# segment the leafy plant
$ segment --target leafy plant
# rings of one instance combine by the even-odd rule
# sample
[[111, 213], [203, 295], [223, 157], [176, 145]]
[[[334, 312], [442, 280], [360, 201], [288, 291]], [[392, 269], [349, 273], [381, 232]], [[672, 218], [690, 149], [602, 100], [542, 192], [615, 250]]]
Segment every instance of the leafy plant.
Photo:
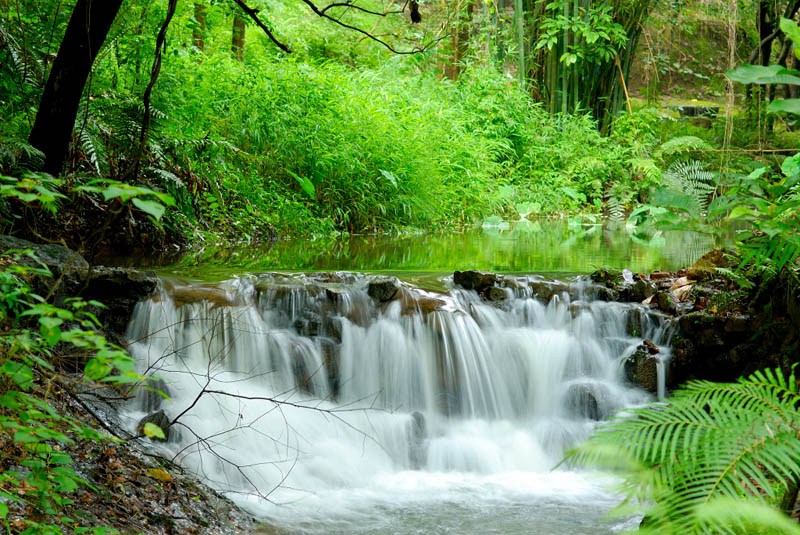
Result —
[[661, 534], [752, 533], [753, 526], [777, 528], [777, 533], [797, 533], [800, 529], [773, 512], [783, 502], [793, 505], [800, 479], [800, 449], [796, 446], [800, 429], [800, 396], [797, 378], [793, 373], [787, 377], [779, 370], [764, 370], [730, 384], [693, 381], [676, 391], [669, 400], [625, 413], [606, 423], [582, 446], [571, 452], [567, 458], [568, 463], [596, 466], [612, 470], [624, 476], [623, 488], [627, 503], [646, 507], [646, 515], [640, 532]]
[[714, 174], [703, 169], [702, 163], [696, 160], [684, 162], [677, 162], [671, 166], [664, 175], [665, 182], [675, 190], [679, 191], [691, 197], [695, 202], [697, 207], [701, 213], [705, 213], [708, 207], [709, 201], [715, 190], [714, 181]]
[[37, 264], [31, 252], [11, 251], [0, 258], [0, 289], [3, 297], [0, 303], [0, 442], [6, 447], [12, 443], [14, 453], [5, 458], [7, 469], [0, 473], [0, 519], [5, 521], [14, 503], [32, 507], [36, 514], [21, 520], [29, 535], [61, 533], [64, 523], [81, 532], [86, 530], [62, 513], [72, 503], [75, 490], [89, 485], [75, 468], [73, 458], [64, 450], [80, 441], [104, 441], [109, 439], [81, 421], [60, 412], [48, 402], [47, 395], [53, 384], [62, 384], [64, 380], [53, 363], [57, 346], [59, 354], [69, 347], [75, 356], [82, 355], [87, 358], [84, 373], [84, 381], [100, 381], [116, 385], [138, 383], [143, 378], [136, 372], [133, 359], [121, 348], [110, 344], [98, 333], [99, 323], [91, 311], [92, 307], [103, 307], [99, 302], [68, 299], [64, 307], [53, 306], [35, 293], [28, 282], [31, 277], [47, 277], [50, 273], [44, 265]]

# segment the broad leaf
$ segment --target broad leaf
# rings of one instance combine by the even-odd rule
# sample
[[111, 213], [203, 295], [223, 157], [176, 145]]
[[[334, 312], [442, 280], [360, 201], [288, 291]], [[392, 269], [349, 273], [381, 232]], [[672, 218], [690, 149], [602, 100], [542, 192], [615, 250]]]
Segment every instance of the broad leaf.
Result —
[[777, 99], [773, 101], [768, 105], [767, 110], [768, 113], [785, 113], [800, 114], [800, 98], [793, 98], [791, 99]]
[[776, 75], [784, 68], [779, 65], [763, 66], [746, 64], [727, 72], [726, 75], [730, 80], [745, 84], [759, 83], [759, 79]]
[[166, 439], [164, 432], [159, 426], [150, 422], [146, 422], [143, 428], [143, 432], [147, 437], [152, 438]]
[[153, 217], [157, 222], [164, 215], [166, 208], [160, 202], [141, 199], [137, 198], [133, 198], [132, 203], [142, 211]]

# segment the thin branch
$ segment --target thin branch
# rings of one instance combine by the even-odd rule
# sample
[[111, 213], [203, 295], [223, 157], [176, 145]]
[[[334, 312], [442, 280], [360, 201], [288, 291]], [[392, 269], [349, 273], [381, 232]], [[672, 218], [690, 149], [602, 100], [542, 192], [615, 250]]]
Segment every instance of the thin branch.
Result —
[[385, 17], [389, 14], [400, 14], [404, 11], [400, 10], [378, 12], [370, 10], [349, 2], [338, 2], [329, 4], [320, 10], [323, 14], [329, 10], [335, 7], [344, 7], [353, 8], [360, 11], [377, 16], [381, 17]]
[[[330, 20], [338, 25], [362, 34], [367, 38], [380, 44], [392, 52], [399, 55], [410, 55], [424, 52], [446, 37], [436, 39], [420, 47], [416, 47], [410, 50], [399, 50], [395, 48], [390, 44], [377, 37], [368, 31], [353, 25], [341, 21], [325, 13], [325, 8], [321, 9], [310, 0], [302, 0], [314, 13], [323, 18]], [[352, 5], [349, 7], [357, 7]], [[240, 0], [234, 0], [238, 2]]]
[[272, 32], [261, 20], [258, 16], [258, 11], [250, 7], [242, 0], [233, 0], [265, 33], [272, 42], [280, 49], [287, 53], [292, 53], [291, 49], [285, 44], [279, 41]]

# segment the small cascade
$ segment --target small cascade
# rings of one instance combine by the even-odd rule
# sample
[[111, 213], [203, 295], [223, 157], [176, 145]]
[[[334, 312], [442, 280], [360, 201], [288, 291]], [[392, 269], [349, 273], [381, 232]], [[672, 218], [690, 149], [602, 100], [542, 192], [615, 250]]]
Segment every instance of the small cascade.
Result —
[[166, 454], [264, 518], [291, 524], [286, 509], [296, 514], [296, 504], [282, 508], [274, 504], [313, 503], [303, 514], [321, 511], [320, 495], [345, 502], [342, 492], [373, 504], [375, 493], [413, 493], [445, 481], [491, 481], [493, 486], [509, 474], [548, 474], [567, 447], [586, 437], [598, 420], [611, 416], [617, 409], [647, 402], [653, 396], [626, 380], [626, 364], [646, 339], [654, 344], [659, 395], [663, 395], [665, 364], [670, 355], [671, 322], [642, 306], [594, 300], [595, 288], [583, 280], [565, 284], [532, 277], [509, 277], [490, 294], [455, 288], [448, 278], [448, 292], [430, 292], [390, 279], [347, 273], [298, 275], [270, 274], [226, 281], [215, 285], [191, 285], [164, 279], [157, 295], [138, 304], [126, 335], [140, 372], [153, 378], [151, 385], [171, 396], [168, 401], [150, 391], [141, 393], [129, 412], [131, 427], [147, 413], [160, 408], [173, 420], [168, 441], [160, 446]]

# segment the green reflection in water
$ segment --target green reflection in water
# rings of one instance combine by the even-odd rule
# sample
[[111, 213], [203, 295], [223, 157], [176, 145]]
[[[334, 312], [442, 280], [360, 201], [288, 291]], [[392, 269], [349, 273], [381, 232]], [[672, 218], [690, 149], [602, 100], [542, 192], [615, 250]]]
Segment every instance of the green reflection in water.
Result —
[[656, 270], [673, 270], [689, 265], [715, 245], [709, 236], [684, 231], [648, 232], [627, 228], [623, 224], [581, 225], [560, 220], [515, 222], [504, 228], [477, 228], [458, 233], [391, 236], [356, 236], [335, 240], [298, 241], [286, 240], [267, 245], [226, 248], [208, 248], [186, 254], [175, 262], [160, 269], [161, 273], [172, 273], [200, 279], [217, 279], [245, 272], [286, 271], [334, 271], [403, 272], [407, 280], [414, 274], [450, 273], [455, 270], [479, 269], [507, 273], [587, 273], [598, 267], [627, 268], [635, 272], [648, 272]]

